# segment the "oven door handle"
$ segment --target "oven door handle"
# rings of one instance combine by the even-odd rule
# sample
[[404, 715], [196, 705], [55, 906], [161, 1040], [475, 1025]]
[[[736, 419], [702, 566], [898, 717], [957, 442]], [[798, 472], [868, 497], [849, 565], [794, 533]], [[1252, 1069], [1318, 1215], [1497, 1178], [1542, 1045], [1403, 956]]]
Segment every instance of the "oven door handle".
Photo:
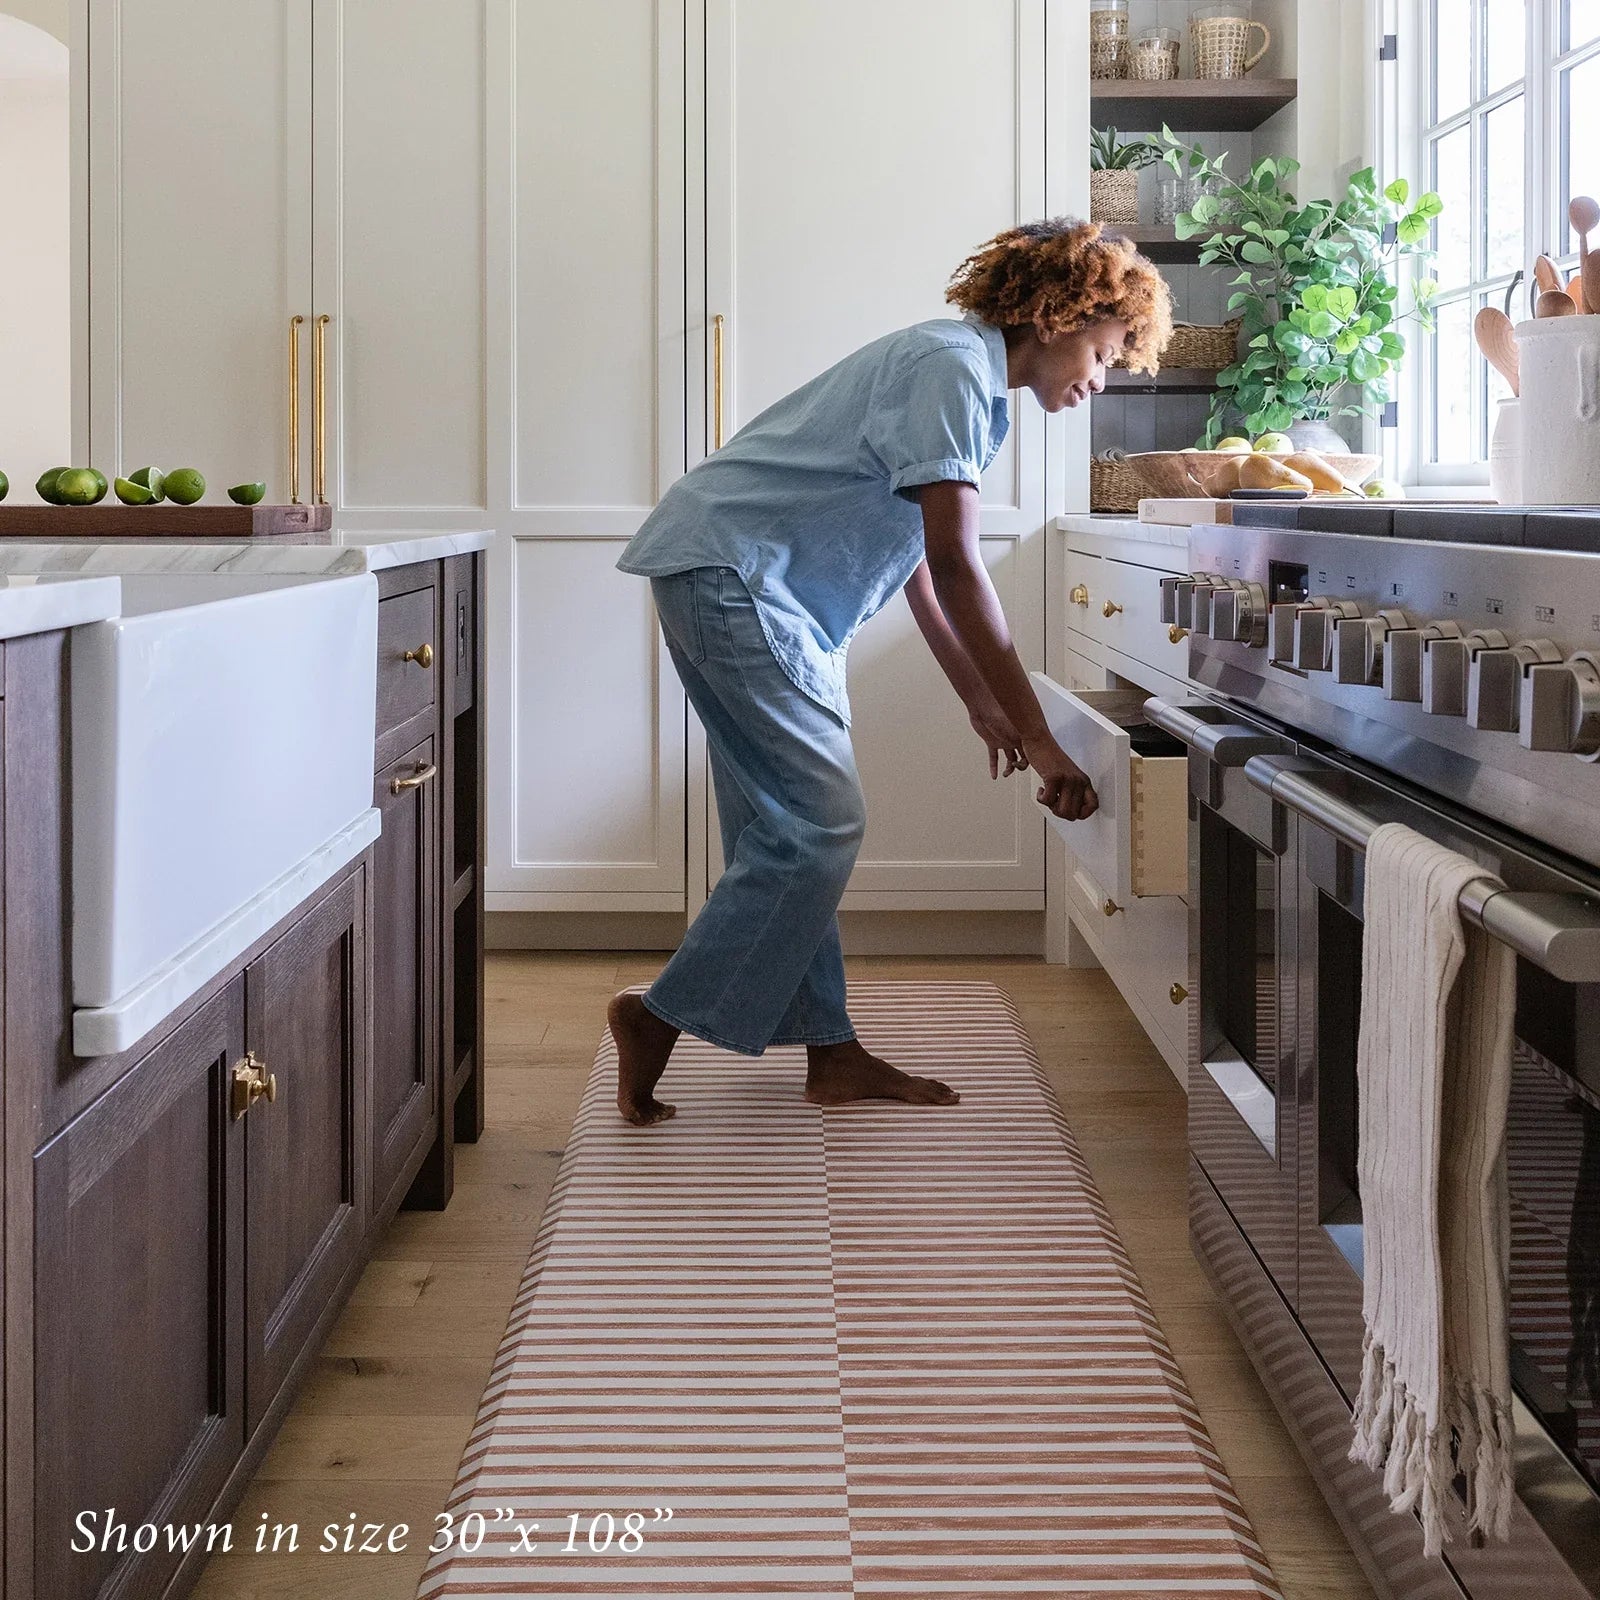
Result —
[[1143, 710], [1147, 720], [1222, 768], [1242, 768], [1254, 757], [1283, 751], [1286, 741], [1281, 738], [1244, 725], [1226, 722], [1209, 722], [1194, 714], [1198, 710], [1214, 710], [1209, 706], [1174, 706], [1158, 698], [1146, 701]]
[[[1499, 877], [1487, 872], [1464, 887], [1460, 900], [1461, 916], [1561, 982], [1600, 983], [1600, 902], [1578, 894], [1512, 891]], [[1272, 799], [1355, 850], [1364, 851], [1380, 822], [1331, 790], [1326, 781], [1327, 768], [1302, 759], [1266, 755], [1253, 758], [1245, 765], [1246, 779]]]

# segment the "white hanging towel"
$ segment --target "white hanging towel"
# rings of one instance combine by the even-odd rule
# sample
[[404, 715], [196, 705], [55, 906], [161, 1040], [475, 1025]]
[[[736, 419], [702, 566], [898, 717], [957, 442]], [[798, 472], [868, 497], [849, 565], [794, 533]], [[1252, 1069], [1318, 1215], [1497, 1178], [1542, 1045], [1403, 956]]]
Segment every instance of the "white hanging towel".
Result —
[[1401, 825], [1378, 827], [1366, 851], [1365, 923], [1358, 1070], [1358, 1180], [1363, 1220], [1364, 1365], [1350, 1457], [1381, 1472], [1393, 1510], [1418, 1512], [1430, 1556], [1449, 1538], [1446, 1514], [1453, 1476], [1466, 1476], [1468, 1528], [1505, 1540], [1514, 1493], [1508, 1319], [1509, 1212], [1504, 1153], [1515, 998], [1515, 957], [1510, 950], [1460, 918], [1459, 895], [1485, 869]]

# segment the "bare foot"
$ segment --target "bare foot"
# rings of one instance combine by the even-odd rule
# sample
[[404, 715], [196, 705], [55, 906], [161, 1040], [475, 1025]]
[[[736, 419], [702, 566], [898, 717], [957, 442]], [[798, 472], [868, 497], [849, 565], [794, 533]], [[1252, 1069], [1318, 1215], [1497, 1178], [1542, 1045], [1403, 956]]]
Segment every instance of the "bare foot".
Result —
[[608, 1022], [619, 1051], [617, 1107], [625, 1119], [634, 1125], [647, 1126], [674, 1116], [677, 1106], [657, 1100], [652, 1093], [665, 1068], [680, 1031], [653, 1014], [635, 992], [616, 995], [608, 1007]]
[[955, 1104], [960, 1095], [936, 1079], [908, 1075], [867, 1051], [857, 1040], [835, 1045], [808, 1047], [808, 1070], [804, 1098], [818, 1105], [838, 1105], [865, 1099], [886, 1099], [918, 1104]]

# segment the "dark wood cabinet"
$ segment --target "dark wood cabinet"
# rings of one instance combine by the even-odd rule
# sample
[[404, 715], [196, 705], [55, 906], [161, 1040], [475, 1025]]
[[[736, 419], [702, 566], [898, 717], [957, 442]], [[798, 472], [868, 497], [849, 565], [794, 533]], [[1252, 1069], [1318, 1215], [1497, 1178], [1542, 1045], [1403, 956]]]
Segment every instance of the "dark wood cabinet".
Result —
[[398, 1207], [437, 1134], [439, 1093], [439, 945], [440, 853], [436, 740], [432, 736], [377, 773], [374, 799], [382, 814], [382, 832], [374, 847], [374, 918], [373, 929], [374, 1048], [371, 1081], [371, 1149], [374, 1210], [380, 1216]]
[[281, 935], [246, 971], [248, 1071], [271, 1087], [246, 1109], [232, 1108], [246, 1127], [247, 1196], [246, 1419], [251, 1429], [263, 1418], [363, 1250], [367, 1222], [365, 1110], [369, 1056], [368, 964], [366, 955], [365, 872], [346, 877]]
[[[35, 1225], [34, 1595], [60, 1600], [106, 1593], [157, 1594], [179, 1564], [179, 1553], [117, 1549], [117, 1535], [103, 1524], [107, 1507], [124, 1523], [123, 1540], [142, 1522], [192, 1524], [205, 1519], [245, 1444], [245, 1127], [229, 1113], [231, 1072], [245, 1053], [245, 977], [238, 975], [34, 1157]], [[86, 1530], [77, 1521], [84, 1511], [94, 1520]]]

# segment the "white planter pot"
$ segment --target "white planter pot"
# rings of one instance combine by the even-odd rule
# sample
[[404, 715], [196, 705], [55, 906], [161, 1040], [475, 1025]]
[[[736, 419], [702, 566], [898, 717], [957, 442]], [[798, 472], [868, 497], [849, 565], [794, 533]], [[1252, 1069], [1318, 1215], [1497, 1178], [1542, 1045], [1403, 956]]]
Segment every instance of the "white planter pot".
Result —
[[1489, 464], [1491, 494], [1502, 505], [1523, 505], [1520, 401], [1514, 397], [1498, 401], [1499, 410], [1490, 445]]
[[1517, 325], [1521, 373], [1520, 432], [1521, 500], [1528, 504], [1600, 505], [1600, 314], [1528, 320]]

